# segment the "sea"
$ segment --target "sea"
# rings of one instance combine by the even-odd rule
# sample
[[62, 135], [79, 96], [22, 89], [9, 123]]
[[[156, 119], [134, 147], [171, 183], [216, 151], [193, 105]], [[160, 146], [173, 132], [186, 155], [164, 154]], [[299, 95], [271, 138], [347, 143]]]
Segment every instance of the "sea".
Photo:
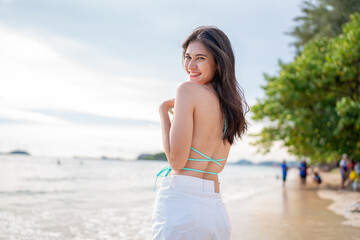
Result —
[[[161, 161], [130, 161], [91, 159], [62, 159], [47, 157], [41, 157], [0, 155], [0, 240], [110, 240], [116, 239], [123, 240], [150, 239], [151, 231], [151, 217], [155, 199], [154, 185], [156, 174], [168, 163]], [[225, 204], [234, 201], [244, 201], [264, 192], [277, 188], [281, 185], [281, 171], [278, 167], [255, 166], [245, 166], [228, 163], [223, 172], [219, 175], [221, 196]], [[156, 185], [160, 185], [161, 177]]]

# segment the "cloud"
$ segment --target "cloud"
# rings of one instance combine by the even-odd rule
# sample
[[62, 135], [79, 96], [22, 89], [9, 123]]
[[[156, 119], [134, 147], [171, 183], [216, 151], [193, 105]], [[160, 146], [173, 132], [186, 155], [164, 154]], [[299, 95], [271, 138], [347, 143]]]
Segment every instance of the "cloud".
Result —
[[[174, 91], [175, 87], [174, 83], [148, 78], [139, 78], [115, 75], [95, 71], [66, 58], [60, 54], [49, 45], [38, 37], [28, 34], [15, 32], [0, 26], [0, 46], [1, 50], [0, 61], [2, 68], [0, 75], [1, 82], [0, 95], [3, 106], [26, 110], [41, 109], [51, 109], [56, 111], [75, 112], [86, 114], [100, 115], [107, 117], [134, 119], [142, 119], [152, 121], [158, 121], [156, 108], [165, 95], [171, 96]], [[55, 40], [56, 44], [68, 49], [78, 49], [82, 45], [64, 38]], [[12, 118], [19, 115], [11, 114]]]
[[0, 105], [0, 124], [3, 123], [13, 123], [40, 124], [61, 125], [67, 124], [65, 123], [67, 122], [63, 120], [58, 118], [40, 113], [35, 112], [28, 110], [22, 110], [14, 108], [6, 107], [7, 106]]
[[[148, 152], [161, 151], [161, 138], [157, 108], [160, 102], [167, 96], [172, 98], [176, 84], [155, 79], [130, 77], [95, 71], [79, 64], [62, 55], [46, 41], [32, 32], [15, 31], [0, 25], [0, 64], [3, 68], [0, 72], [0, 149], [7, 151], [16, 148], [22, 148], [30, 151], [33, 155], [62, 156], [71, 156], [75, 155], [96, 156], [104, 155], [130, 158], [134, 158], [141, 152]], [[55, 40], [57, 47], [78, 49], [81, 45], [68, 39]]]
[[57, 119], [74, 123], [88, 124], [105, 125], [111, 125], [134, 126], [144, 126], [151, 125], [160, 126], [159, 122], [145, 120], [141, 120], [128, 118], [117, 118], [105, 117], [97, 115], [91, 114], [85, 114], [76, 112], [58, 111], [42, 109], [43, 110], [37, 110], [35, 114], [40, 113], [43, 115], [56, 118]]

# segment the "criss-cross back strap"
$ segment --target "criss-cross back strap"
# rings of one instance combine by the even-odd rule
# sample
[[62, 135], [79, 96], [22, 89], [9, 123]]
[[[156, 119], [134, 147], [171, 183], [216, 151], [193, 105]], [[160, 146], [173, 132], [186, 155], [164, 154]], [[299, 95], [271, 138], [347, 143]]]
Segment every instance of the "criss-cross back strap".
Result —
[[216, 160], [211, 158], [204, 154], [192, 147], [190, 149], [197, 153], [206, 158], [206, 159], [189, 158], [188, 159], [188, 160], [193, 161], [211, 161], [217, 164], [222, 167], [222, 164], [218, 162], [221, 161], [227, 160], [225, 159], [227, 158], [220, 159], [216, 159]]

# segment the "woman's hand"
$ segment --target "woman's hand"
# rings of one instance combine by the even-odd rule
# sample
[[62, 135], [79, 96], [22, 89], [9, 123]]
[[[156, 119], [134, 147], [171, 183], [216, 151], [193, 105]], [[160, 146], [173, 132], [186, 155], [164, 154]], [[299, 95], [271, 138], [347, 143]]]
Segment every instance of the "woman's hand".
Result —
[[173, 114], [172, 108], [173, 109], [174, 107], [175, 99], [173, 98], [174, 99], [165, 100], [159, 107], [159, 113], [161, 114], [169, 112]]

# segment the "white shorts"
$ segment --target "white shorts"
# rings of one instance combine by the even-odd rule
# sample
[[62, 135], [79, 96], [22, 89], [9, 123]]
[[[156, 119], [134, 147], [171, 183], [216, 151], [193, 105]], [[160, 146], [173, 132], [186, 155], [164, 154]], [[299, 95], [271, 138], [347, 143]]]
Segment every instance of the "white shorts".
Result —
[[230, 239], [231, 229], [230, 221], [224, 204], [223, 204], [220, 193], [215, 192], [214, 182], [195, 177], [180, 175], [169, 175], [163, 179], [161, 186], [158, 192], [152, 219], [152, 240], [159, 240], [226, 240]]

